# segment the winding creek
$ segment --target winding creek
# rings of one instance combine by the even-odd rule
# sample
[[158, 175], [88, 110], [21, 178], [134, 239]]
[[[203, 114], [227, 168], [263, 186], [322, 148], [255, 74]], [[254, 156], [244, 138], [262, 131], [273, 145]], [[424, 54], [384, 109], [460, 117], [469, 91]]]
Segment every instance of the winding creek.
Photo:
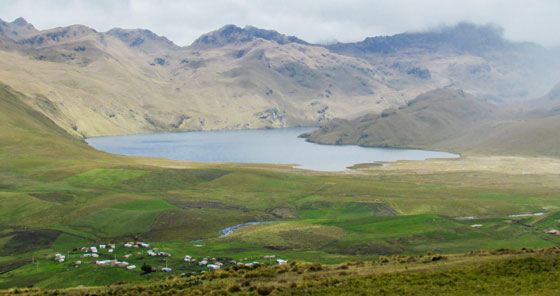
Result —
[[264, 221], [260, 222], [248, 222], [236, 225], [222, 229], [219, 233], [219, 237], [222, 237], [227, 236], [240, 229], [246, 226], [271, 223], [274, 221]]
[[455, 158], [460, 156], [452, 153], [411, 149], [371, 148], [349, 145], [322, 145], [308, 142], [304, 139], [298, 137], [301, 133], [309, 132], [313, 128], [288, 128], [284, 129], [248, 130], [164, 133], [88, 138], [87, 142], [96, 149], [112, 153], [139, 156], [147, 156], [203, 162], [225, 162], [291, 164], [299, 168], [320, 171], [343, 171], [356, 164], [380, 162], [392, 162], [400, 160], [422, 160], [430, 158]]

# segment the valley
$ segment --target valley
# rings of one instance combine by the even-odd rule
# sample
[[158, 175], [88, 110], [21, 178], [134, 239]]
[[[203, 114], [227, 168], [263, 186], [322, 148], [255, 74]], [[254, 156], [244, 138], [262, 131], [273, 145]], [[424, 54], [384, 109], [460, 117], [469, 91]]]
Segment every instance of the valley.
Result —
[[[373, 37], [355, 43], [314, 44], [270, 30], [229, 25], [203, 35], [184, 48], [148, 30], [115, 28], [103, 33], [81, 25], [38, 30], [22, 18], [0, 24], [0, 294], [86, 295], [131, 294], [244, 295], [379, 294], [512, 294], [543, 295], [557, 291], [560, 230], [560, 159], [558, 123], [558, 79], [560, 59], [556, 52], [532, 43], [508, 41], [497, 26], [462, 23], [428, 31]], [[372, 163], [367, 160], [333, 172], [298, 168], [286, 161], [201, 162], [105, 153], [86, 144], [89, 137], [148, 133], [221, 130], [242, 143], [239, 130], [271, 129], [306, 126], [320, 126], [302, 135], [307, 141], [325, 144], [394, 148], [413, 148], [458, 153], [461, 157]], [[239, 149], [242, 154], [260, 154], [259, 145], [253, 142]], [[293, 149], [288, 155], [309, 158], [318, 152]], [[339, 156], [357, 151], [340, 149]], [[305, 141], [294, 137], [278, 142]], [[153, 136], [135, 135], [142, 142]], [[184, 143], [202, 142], [192, 137]], [[223, 144], [225, 152], [234, 145]]]
[[[0, 287], [29, 286], [53, 289], [83, 284], [97, 286], [122, 281], [136, 281], [154, 277], [165, 277], [170, 274], [158, 272], [148, 278], [140, 272], [116, 268], [98, 269], [88, 264], [75, 268], [74, 261], [81, 259], [80, 247], [104, 243], [115, 243], [118, 256], [124, 255], [123, 243], [129, 241], [145, 241], [162, 251], [173, 254], [166, 262], [176, 274], [201, 271], [183, 262], [184, 256], [261, 260], [262, 256], [271, 255], [291, 261], [336, 264], [351, 260], [376, 260], [379, 256], [465, 253], [471, 250], [555, 246], [560, 239], [543, 231], [557, 227], [558, 160], [549, 158], [497, 157], [465, 157], [447, 160], [403, 161], [384, 167], [374, 167], [339, 173], [328, 173], [294, 169], [287, 165], [216, 163], [200, 163], [113, 155], [97, 151], [71, 136], [23, 103], [23, 96], [4, 85], [2, 92], [1, 180], [2, 224], [0, 246], [2, 251]], [[265, 224], [244, 227], [226, 237], [218, 237], [221, 229], [250, 221], [273, 221]], [[146, 262], [160, 269], [165, 262], [142, 255], [129, 260], [138, 266]], [[56, 252], [69, 255], [67, 262], [59, 263], [49, 258]], [[510, 215], [540, 212], [543, 216], [510, 217]], [[31, 261], [31, 257], [39, 261], [38, 269]], [[475, 216], [476, 220], [464, 220], [468, 216]]]

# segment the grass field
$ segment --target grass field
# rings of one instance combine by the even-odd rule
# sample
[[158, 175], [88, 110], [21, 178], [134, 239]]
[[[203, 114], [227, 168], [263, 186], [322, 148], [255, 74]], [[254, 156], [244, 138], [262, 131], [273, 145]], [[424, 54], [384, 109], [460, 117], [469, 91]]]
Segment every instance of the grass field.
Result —
[[[461, 255], [445, 256], [438, 255], [382, 257], [376, 260], [347, 262], [343, 264], [330, 265], [292, 262], [286, 265], [270, 265], [266, 264], [254, 267], [236, 266], [226, 268], [216, 272], [198, 275], [188, 274], [161, 278], [152, 273], [143, 276], [145, 281], [133, 281], [129, 274], [122, 273], [118, 270], [106, 270], [102, 276], [111, 276], [126, 279], [130, 281], [106, 286], [48, 290], [36, 288], [17, 288], [4, 291], [0, 294], [15, 295], [135, 295], [143, 294], [152, 295], [341, 295], [556, 295], [560, 285], [557, 279], [560, 273], [557, 267], [560, 262], [560, 251], [557, 247], [541, 249], [526, 249], [522, 251], [502, 250], [498, 252], [481, 252]], [[91, 279], [78, 275], [73, 280], [86, 283]], [[68, 270], [46, 266], [54, 272], [64, 273]], [[58, 279], [50, 279], [51, 286], [57, 286]]]
[[[273, 255], [293, 261], [338, 264], [353, 260], [375, 260], [383, 256], [467, 253], [471, 250], [554, 246], [560, 243], [560, 236], [545, 234], [544, 229], [560, 229], [560, 176], [557, 172], [560, 160], [554, 159], [466, 156], [457, 160], [431, 160], [420, 162], [399, 162], [386, 167], [365, 168], [354, 172], [322, 173], [293, 169], [286, 166], [237, 164], [206, 164], [113, 155], [95, 151], [80, 140], [68, 135], [50, 121], [27, 107], [18, 98], [22, 96], [2, 86], [0, 96], [0, 290], [15, 287], [63, 288], [81, 285], [94, 286], [168, 276], [162, 273], [142, 275], [140, 271], [98, 267], [91, 263], [75, 268], [73, 262], [81, 259], [81, 247], [110, 242], [118, 244], [115, 252], [102, 254], [104, 259], [121, 258], [129, 251], [121, 246], [126, 241], [145, 241], [171, 254], [166, 263], [174, 270], [172, 275], [206, 270], [182, 261], [185, 255], [231, 259], [258, 259], [265, 255]], [[156, 267], [165, 266], [166, 262], [135, 252], [129, 262], [140, 266], [145, 262]], [[225, 237], [219, 237], [220, 230], [240, 223], [266, 221], [271, 223], [247, 226]], [[66, 263], [57, 263], [51, 258], [56, 252], [68, 255]], [[543, 212], [542, 216], [510, 217], [510, 215]], [[461, 218], [475, 216], [475, 220]]]

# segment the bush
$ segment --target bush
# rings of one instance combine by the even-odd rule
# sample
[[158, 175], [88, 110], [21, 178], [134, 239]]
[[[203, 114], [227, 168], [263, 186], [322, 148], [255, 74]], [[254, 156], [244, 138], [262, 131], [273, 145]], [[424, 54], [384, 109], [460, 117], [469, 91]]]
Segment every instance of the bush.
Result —
[[316, 264], [312, 264], [308, 269], [309, 272], [321, 271], [323, 268], [321, 264], [319, 263], [314, 263]]
[[257, 288], [257, 293], [260, 295], [268, 295], [276, 288], [273, 286], [261, 286]]
[[152, 272], [152, 268], [149, 264], [148, 266], [144, 261], [144, 263], [141, 268], [141, 269], [144, 273], [145, 274], [151, 273]]
[[241, 286], [238, 284], [233, 284], [229, 286], [228, 291], [234, 293], [232, 292], [237, 292], [241, 291]]

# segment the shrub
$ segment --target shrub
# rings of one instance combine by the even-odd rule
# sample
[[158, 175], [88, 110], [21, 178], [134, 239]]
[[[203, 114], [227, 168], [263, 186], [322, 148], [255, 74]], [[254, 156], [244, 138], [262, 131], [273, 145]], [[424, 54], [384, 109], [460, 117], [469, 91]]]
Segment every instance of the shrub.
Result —
[[228, 287], [228, 291], [232, 293], [234, 292], [238, 292], [241, 291], [241, 286], [238, 284], [233, 284]]
[[312, 264], [307, 270], [311, 272], [320, 271], [323, 269], [322, 265], [319, 263], [314, 263], [316, 264]]
[[141, 268], [141, 269], [144, 273], [145, 274], [151, 273], [152, 272], [152, 268], [149, 264], [148, 266], [144, 261], [144, 263]]
[[261, 286], [257, 288], [257, 293], [260, 295], [268, 295], [276, 288], [273, 286]]

